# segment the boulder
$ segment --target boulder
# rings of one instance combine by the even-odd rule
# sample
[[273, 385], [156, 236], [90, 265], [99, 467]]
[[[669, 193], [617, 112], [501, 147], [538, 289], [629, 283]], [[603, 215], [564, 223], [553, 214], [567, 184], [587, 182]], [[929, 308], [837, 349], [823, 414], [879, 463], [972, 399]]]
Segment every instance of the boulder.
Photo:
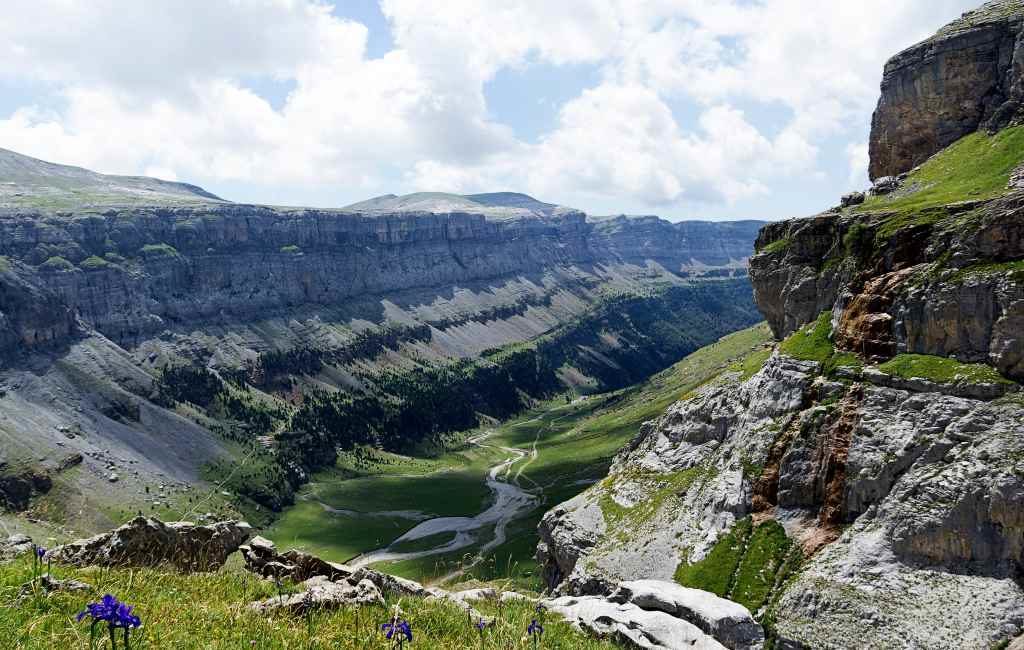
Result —
[[653, 580], [638, 580], [624, 583], [607, 599], [612, 602], [632, 604], [646, 610], [661, 611], [686, 620], [731, 650], [741, 650], [761, 648], [765, 641], [764, 631], [745, 607], [709, 592], [688, 588], [669, 582]]
[[22, 534], [15, 534], [0, 542], [0, 560], [7, 560], [32, 551], [33, 547], [33, 543], [30, 537]]
[[33, 593], [38, 588], [35, 585], [36, 581], [45, 593], [50, 593], [62, 591], [67, 592], [76, 592], [89, 591], [93, 589], [92, 585], [77, 580], [71, 579], [62, 580], [55, 578], [48, 574], [44, 574], [35, 581], [30, 581], [22, 585], [19, 593], [19, 597], [23, 597]]
[[228, 521], [202, 526], [186, 522], [165, 523], [154, 518], [136, 517], [116, 530], [55, 548], [50, 552], [55, 561], [81, 566], [90, 565], [152, 567], [167, 564], [184, 571], [210, 571], [221, 567], [229, 555], [252, 536], [252, 528], [246, 522]]
[[870, 191], [871, 195], [877, 196], [890, 194], [901, 187], [902, 183], [898, 177], [894, 176], [884, 176], [875, 180]]
[[562, 616], [576, 627], [604, 637], [610, 637], [629, 647], [647, 650], [726, 650], [724, 646], [691, 623], [662, 611], [649, 611], [630, 603], [614, 603], [597, 596], [574, 597], [569, 596], [547, 601], [548, 610]]
[[323, 560], [311, 554], [292, 549], [282, 554], [278, 553], [273, 542], [258, 535], [247, 544], [239, 547], [248, 570], [264, 577], [288, 578], [296, 582], [304, 582], [315, 576], [324, 576], [331, 580], [336, 580], [350, 577], [354, 570], [344, 565]]
[[855, 191], [842, 196], [841, 201], [841, 207], [845, 208], [857, 205], [863, 204], [865, 200], [865, 195], [863, 192]]
[[332, 581], [324, 576], [316, 576], [303, 583], [304, 591], [286, 596], [274, 596], [262, 601], [253, 602], [248, 606], [251, 610], [266, 614], [283, 611], [287, 611], [296, 614], [302, 614], [310, 610], [335, 608], [350, 605], [384, 605], [384, 600], [380, 590], [374, 583], [365, 579], [355, 582], [346, 580]]

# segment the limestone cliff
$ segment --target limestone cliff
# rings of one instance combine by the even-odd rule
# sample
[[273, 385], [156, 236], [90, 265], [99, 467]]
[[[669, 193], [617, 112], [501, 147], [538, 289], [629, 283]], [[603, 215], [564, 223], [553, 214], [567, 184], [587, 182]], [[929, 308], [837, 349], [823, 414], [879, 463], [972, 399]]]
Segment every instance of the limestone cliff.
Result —
[[894, 56], [886, 65], [881, 87], [881, 97], [873, 117], [870, 144], [870, 175], [872, 179], [900, 174], [909, 170], [960, 138], [979, 129], [997, 130], [1021, 119], [1024, 96], [1024, 5], [1018, 0], [993, 0], [942, 29], [934, 36]]
[[746, 270], [759, 222], [673, 224], [654, 217], [589, 218], [581, 212], [510, 192], [464, 196], [439, 193], [381, 197], [336, 211], [232, 204], [191, 185], [103, 175], [0, 151], [0, 320], [0, 502], [91, 530], [110, 526], [113, 502], [125, 512], [192, 509], [198, 487], [217, 480], [210, 509], [259, 521], [286, 504], [311, 471], [332, 464], [337, 450], [368, 443], [397, 451], [431, 435], [474, 427], [480, 414], [501, 418], [566, 388], [587, 392], [621, 387], [649, 376], [717, 336], [757, 321]]
[[[977, 56], [995, 66], [1003, 59], [978, 51], [1009, 32], [1011, 52], [1020, 27], [1020, 2], [989, 4], [888, 64], [872, 142], [892, 144], [901, 161], [872, 149], [877, 172], [902, 174], [813, 217], [769, 224], [760, 232], [750, 270], [757, 303], [779, 341], [769, 355], [752, 354], [645, 426], [617, 456], [607, 479], [545, 514], [538, 554], [550, 589], [561, 594], [608, 593], [625, 580], [660, 579], [712, 591], [746, 606], [760, 620], [775, 648], [989, 648], [1024, 634], [1024, 589], [1020, 586], [1024, 544], [1024, 363], [1024, 127], [1008, 126], [993, 133], [976, 132], [980, 126], [1001, 127], [1014, 115], [1012, 82], [981, 124], [979, 115], [948, 132], [943, 111], [990, 92], [994, 80], [978, 73]], [[925, 134], [925, 144], [897, 141], [913, 131]]]

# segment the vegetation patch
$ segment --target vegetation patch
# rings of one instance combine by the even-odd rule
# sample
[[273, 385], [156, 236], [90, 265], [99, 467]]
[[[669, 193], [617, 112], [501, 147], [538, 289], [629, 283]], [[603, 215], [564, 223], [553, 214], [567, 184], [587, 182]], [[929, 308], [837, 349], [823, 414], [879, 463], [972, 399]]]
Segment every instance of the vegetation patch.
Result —
[[52, 256], [42, 263], [40, 267], [43, 271], [58, 272], [64, 272], [73, 271], [75, 268], [73, 264], [62, 256]]
[[84, 270], [90, 271], [93, 270], [99, 270], [104, 269], [110, 266], [110, 262], [103, 258], [96, 256], [90, 256], [81, 262], [79, 266]]
[[772, 349], [766, 347], [759, 350], [752, 352], [739, 361], [736, 362], [729, 367], [730, 372], [740, 372], [739, 381], [745, 381], [761, 370], [772, 354]]
[[1001, 376], [994, 368], [986, 364], [965, 364], [952, 359], [931, 355], [909, 354], [901, 354], [877, 367], [880, 371], [890, 375], [909, 379], [918, 378], [938, 383], [993, 384], [1013, 384], [1014, 382]]
[[140, 254], [143, 258], [148, 260], [155, 259], [180, 257], [180, 253], [171, 245], [163, 243], [157, 244], [145, 244], [140, 250]]
[[1024, 260], [1018, 260], [1016, 261], [997, 263], [988, 263], [978, 264], [966, 267], [960, 270], [953, 276], [952, 280], [956, 282], [961, 282], [973, 277], [987, 277], [1000, 275], [1004, 275], [1016, 281], [1024, 281]]
[[791, 244], [791, 240], [788, 238], [783, 238], [772, 242], [762, 248], [757, 252], [767, 254], [775, 254], [787, 250]]
[[824, 364], [834, 353], [834, 348], [830, 339], [831, 329], [831, 312], [825, 311], [819, 315], [817, 320], [795, 332], [780, 344], [780, 351], [784, 354], [800, 360], [813, 361]]
[[[710, 478], [713, 471], [700, 465], [676, 472], [652, 474], [621, 474], [611, 475], [602, 482], [599, 503], [606, 523], [610, 529], [614, 530], [620, 542], [627, 541], [654, 518], [670, 498], [683, 496], [697, 480]], [[642, 494], [643, 498], [632, 506], [621, 505], [613, 496], [618, 488], [619, 483], [629, 484], [630, 490]]]
[[[284, 614], [270, 616], [248, 610], [247, 603], [278, 596], [279, 590], [272, 581], [262, 580], [229, 564], [219, 572], [190, 574], [150, 569], [85, 568], [53, 567], [56, 578], [81, 580], [93, 587], [85, 592], [55, 591], [48, 594], [41, 589], [19, 600], [17, 607], [0, 607], [0, 638], [5, 639], [2, 647], [35, 650], [89, 647], [89, 620], [78, 622], [75, 615], [107, 593], [132, 606], [132, 614], [140, 617], [142, 626], [131, 631], [131, 648], [173, 648], [181, 650], [236, 650], [243, 647], [270, 650], [327, 648], [345, 650], [391, 647], [381, 629], [398, 605], [416, 640], [410, 647], [443, 650], [461, 650], [480, 646], [480, 634], [461, 607], [439, 601], [385, 593], [385, 605], [316, 609], [304, 616]], [[523, 648], [531, 620], [537, 617], [533, 601], [473, 604], [494, 622], [484, 631], [487, 648]], [[556, 616], [546, 616], [542, 646], [547, 650], [613, 650], [618, 645], [579, 632]], [[26, 555], [16, 561], [0, 564], [0, 592], [13, 598], [33, 576], [33, 561]], [[287, 583], [279, 591], [289, 594], [297, 590]], [[95, 646], [110, 647], [103, 640]], [[119, 629], [118, 647], [123, 648]]]
[[861, 211], [875, 211], [894, 210], [911, 215], [908, 219], [930, 219], [925, 210], [965, 200], [979, 200], [997, 197], [1005, 192], [1012, 172], [1024, 161], [1024, 126], [1006, 128], [994, 135], [979, 132], [968, 135], [934, 156], [908, 175], [904, 185], [917, 191], [869, 197], [862, 207]]
[[286, 254], [299, 255], [303, 253], [300, 247], [296, 245], [287, 245], [280, 248], [280, 252]]
[[787, 577], [799, 563], [802, 556], [800, 549], [786, 534], [784, 529], [776, 520], [769, 520], [755, 527], [750, 517], [737, 521], [730, 531], [722, 536], [704, 559], [694, 564], [681, 563], [674, 575], [675, 580], [682, 585], [708, 591], [742, 604], [757, 616], [774, 595], [781, 592], [781, 587]]
[[723, 598], [731, 593], [736, 571], [746, 551], [752, 531], [752, 519], [747, 517], [737, 522], [726, 534], [720, 537], [705, 559], [693, 564], [682, 562], [676, 570], [674, 578], [681, 585], [712, 592]]

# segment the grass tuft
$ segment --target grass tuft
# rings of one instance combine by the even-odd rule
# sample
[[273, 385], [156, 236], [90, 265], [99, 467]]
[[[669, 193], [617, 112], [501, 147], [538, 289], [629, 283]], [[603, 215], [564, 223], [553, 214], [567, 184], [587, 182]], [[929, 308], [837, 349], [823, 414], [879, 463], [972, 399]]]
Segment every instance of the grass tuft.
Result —
[[980, 132], [968, 135], [934, 156], [908, 175], [903, 186], [917, 190], [880, 196], [872, 196], [861, 206], [860, 211], [878, 211], [895, 210], [905, 214], [918, 214], [911, 219], [930, 219], [923, 211], [961, 201], [989, 199], [1005, 193], [1010, 177], [1014, 170], [1024, 162], [1024, 127], [1019, 126], [1005, 129], [993, 135]]
[[908, 378], [919, 378], [937, 383], [996, 384], [1013, 384], [1014, 382], [1001, 376], [994, 368], [986, 364], [965, 364], [952, 359], [931, 355], [901, 354], [877, 367], [880, 371], [893, 376]]

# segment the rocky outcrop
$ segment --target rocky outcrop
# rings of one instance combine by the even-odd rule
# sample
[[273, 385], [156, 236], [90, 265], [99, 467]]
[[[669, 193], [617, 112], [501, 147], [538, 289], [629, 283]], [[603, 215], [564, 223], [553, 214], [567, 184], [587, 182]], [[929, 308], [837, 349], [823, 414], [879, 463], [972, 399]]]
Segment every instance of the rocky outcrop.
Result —
[[[3, 274], [0, 290], [11, 294], [1, 305], [26, 304], [45, 311], [46, 319], [21, 310], [4, 311], [10, 323], [0, 322], [0, 344], [31, 346], [68, 334], [74, 315], [118, 343], [134, 342], [144, 335], [186, 325], [265, 317], [306, 306], [337, 306], [356, 297], [461, 285], [574, 265], [657, 263], [670, 272], [709, 267], [744, 267], [759, 223], [715, 224], [673, 224], [654, 218], [591, 223], [581, 212], [569, 210], [554, 216], [490, 220], [484, 214], [411, 212], [376, 214], [332, 210], [289, 210], [249, 205], [217, 204], [191, 207], [142, 207], [129, 210], [67, 215], [10, 210], [0, 214], [0, 255], [25, 263], [15, 267], [30, 275]], [[57, 300], [37, 299], [49, 291]]]
[[738, 650], [760, 648], [765, 639], [763, 630], [745, 607], [707, 592], [683, 587], [678, 584], [651, 580], [640, 580], [620, 584], [616, 591], [607, 599], [612, 602], [628, 603], [650, 611], [661, 611], [690, 622], [730, 650]]
[[289, 579], [297, 583], [306, 581], [315, 576], [320, 576], [332, 580], [349, 578], [356, 570], [341, 564], [329, 562], [311, 554], [295, 549], [291, 549], [284, 553], [278, 553], [273, 542], [257, 535], [246, 544], [239, 547], [247, 570], [260, 576], [281, 579]]
[[0, 540], [0, 561], [7, 560], [32, 551], [33, 545], [31, 538], [23, 534], [16, 534], [10, 536], [3, 540]]
[[564, 618], [576, 627], [604, 638], [611, 638], [627, 647], [645, 650], [672, 650], [682, 648], [692, 648], [696, 650], [726, 650], [724, 646], [692, 624], [658, 610], [647, 610], [632, 604], [617, 604], [598, 597], [584, 597], [566, 596], [548, 602], [549, 610]]
[[996, 130], [1021, 118], [1024, 113], [1024, 8], [1018, 0], [994, 0], [942, 29], [939, 33], [893, 57], [886, 65], [881, 87], [881, 97], [873, 117], [870, 144], [870, 175], [872, 179], [904, 173], [963, 136], [980, 129]]
[[989, 364], [1010, 378], [1024, 379], [1024, 339], [1017, 335], [1024, 323], [1024, 282], [1012, 266], [1024, 259], [1024, 193], [1014, 189], [998, 199], [931, 208], [924, 217], [897, 213], [835, 213], [771, 224], [761, 232], [750, 270], [756, 302], [778, 338], [783, 338], [824, 311], [833, 312], [838, 346], [870, 358], [884, 359], [899, 353], [927, 354]]
[[[761, 588], [727, 587], [731, 598], [751, 598], [759, 616], [770, 610], [779, 647], [849, 647], [849, 638], [861, 639], [865, 647], [919, 648], [951, 643], [964, 647], [986, 647], [1024, 627], [1024, 594], [1014, 577], [1022, 567], [1024, 404], [1013, 396], [990, 401], [930, 391], [921, 392], [862, 382], [847, 386], [815, 375], [817, 366], [776, 355], [749, 381], [737, 385], [726, 377], [672, 408], [618, 455], [608, 479], [544, 516], [540, 559], [548, 563], [547, 577], [563, 576], [553, 587], [562, 594], [609, 593], [622, 581], [645, 579], [669, 580], [730, 567], [720, 559], [730, 545], [759, 544], [760, 561], [749, 555], [739, 561], [737, 572], [764, 577]], [[785, 546], [776, 551], [777, 560], [765, 560], [767, 533], [757, 539], [765, 518], [773, 518], [806, 558], [796, 580], [785, 578]], [[580, 529], [592, 530], [587, 547], [572, 547]], [[752, 536], [736, 533], [751, 515], [756, 523]], [[947, 616], [947, 602], [971, 603]], [[699, 569], [710, 556], [718, 558], [706, 569]]]
[[642, 580], [622, 584], [609, 596], [569, 596], [543, 601], [544, 606], [577, 626], [600, 636], [614, 638], [629, 647], [654, 650], [672, 650], [680, 648], [701, 648], [707, 650], [761, 650], [765, 640], [763, 629], [745, 608], [707, 592], [682, 587], [672, 583], [653, 580]]
[[617, 455], [607, 479], [545, 514], [540, 524], [538, 554], [549, 587], [558, 593], [582, 594], [609, 593], [619, 582], [643, 579], [671, 581], [679, 564], [703, 559], [719, 537], [741, 519], [751, 514], [754, 483], [761, 479], [761, 472], [753, 473], [753, 468], [764, 466], [779, 430], [804, 404], [811, 390], [815, 365], [776, 355], [749, 381], [737, 386], [731, 374], [707, 385], [699, 396], [673, 405], [659, 420], [644, 425], [638, 435]]
[[252, 529], [247, 523], [230, 521], [200, 526], [187, 522], [175, 522], [165, 523], [153, 518], [136, 517], [116, 530], [90, 538], [76, 541], [53, 549], [50, 554], [54, 561], [75, 565], [154, 567], [168, 565], [183, 571], [210, 571], [221, 567], [229, 556], [252, 536]]
[[302, 582], [303, 591], [285, 596], [274, 596], [250, 604], [250, 610], [264, 614], [283, 612], [300, 615], [313, 611], [333, 609], [345, 606], [384, 605], [384, 599], [378, 587], [371, 581], [364, 579], [354, 583], [343, 579], [334, 581], [324, 576], [316, 576]]

